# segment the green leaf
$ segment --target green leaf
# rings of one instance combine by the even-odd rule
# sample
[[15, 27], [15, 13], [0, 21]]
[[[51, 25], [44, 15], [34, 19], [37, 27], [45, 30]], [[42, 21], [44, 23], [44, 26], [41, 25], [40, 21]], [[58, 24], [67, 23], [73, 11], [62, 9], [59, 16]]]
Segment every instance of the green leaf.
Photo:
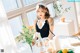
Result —
[[24, 25], [23, 26], [23, 27], [22, 31], [24, 31], [19, 33], [24, 37], [26, 42], [31, 45], [33, 39], [34, 29], [31, 29], [31, 30], [27, 27]]

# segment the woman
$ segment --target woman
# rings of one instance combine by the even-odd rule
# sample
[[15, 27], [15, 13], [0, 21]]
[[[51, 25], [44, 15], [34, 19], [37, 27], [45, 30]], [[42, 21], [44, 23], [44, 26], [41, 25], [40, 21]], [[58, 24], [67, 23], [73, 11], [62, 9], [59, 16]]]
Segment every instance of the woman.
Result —
[[39, 4], [36, 6], [37, 18], [39, 19], [35, 20], [35, 26], [36, 32], [40, 33], [40, 34], [42, 38], [49, 37], [47, 38], [52, 39], [53, 35], [52, 36], [53, 28], [53, 24], [54, 22], [52, 17], [51, 19], [48, 8], [44, 5], [43, 4]]

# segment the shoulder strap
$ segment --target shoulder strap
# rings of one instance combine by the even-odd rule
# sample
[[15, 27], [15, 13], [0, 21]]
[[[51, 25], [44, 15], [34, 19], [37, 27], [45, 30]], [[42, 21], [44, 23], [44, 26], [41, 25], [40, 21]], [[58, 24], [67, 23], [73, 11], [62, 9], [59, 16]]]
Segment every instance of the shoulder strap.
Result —
[[[49, 27], [49, 31], [54, 35], [53, 38], [55, 35], [50, 29]], [[48, 20], [46, 20], [48, 24], [49, 24]]]
[[54, 36], [53, 37], [56, 35], [49, 29], [49, 30]]

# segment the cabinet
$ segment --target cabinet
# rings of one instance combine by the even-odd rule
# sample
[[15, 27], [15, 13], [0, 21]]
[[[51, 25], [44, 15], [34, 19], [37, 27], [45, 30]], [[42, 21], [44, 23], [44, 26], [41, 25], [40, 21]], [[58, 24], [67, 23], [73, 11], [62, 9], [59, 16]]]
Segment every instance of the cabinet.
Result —
[[70, 35], [73, 35], [75, 33], [74, 26], [74, 22], [71, 20], [70, 20], [63, 22], [59, 22], [54, 25], [54, 34], [57, 35], [68, 35], [66, 36]]

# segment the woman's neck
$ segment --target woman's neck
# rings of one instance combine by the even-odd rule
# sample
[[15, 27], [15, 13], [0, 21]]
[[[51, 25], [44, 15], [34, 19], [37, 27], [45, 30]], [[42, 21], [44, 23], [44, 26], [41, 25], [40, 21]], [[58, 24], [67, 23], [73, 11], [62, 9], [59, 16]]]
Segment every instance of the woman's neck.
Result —
[[39, 20], [46, 20], [44, 17]]
[[45, 21], [47, 19], [40, 19], [41, 21]]
[[45, 20], [45, 17], [41, 17], [41, 20]]

